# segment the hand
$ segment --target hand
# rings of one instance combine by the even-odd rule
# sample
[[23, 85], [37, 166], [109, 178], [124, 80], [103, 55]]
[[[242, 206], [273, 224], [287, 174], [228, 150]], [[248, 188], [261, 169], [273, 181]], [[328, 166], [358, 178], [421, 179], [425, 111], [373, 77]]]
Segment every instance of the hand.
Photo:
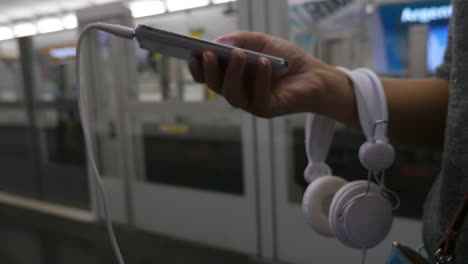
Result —
[[259, 58], [255, 74], [245, 74], [245, 68], [246, 54], [237, 48], [232, 51], [229, 62], [225, 69], [221, 68], [217, 55], [210, 51], [205, 51], [202, 58], [193, 57], [189, 63], [190, 70], [195, 81], [206, 83], [208, 87], [219, 94], [223, 95], [232, 106], [243, 109], [257, 116], [268, 118], [288, 114], [300, 112], [313, 112], [327, 114], [333, 116], [334, 107], [328, 104], [340, 102], [337, 98], [345, 96], [349, 98], [350, 94], [354, 103], [354, 98], [351, 87], [345, 93], [342, 88], [350, 84], [345, 74], [331, 66], [307, 55], [301, 48], [286, 40], [255, 32], [240, 32], [217, 39], [218, 42], [283, 58], [290, 62], [290, 68], [287, 73], [276, 79], [272, 79], [270, 62], [265, 58]]

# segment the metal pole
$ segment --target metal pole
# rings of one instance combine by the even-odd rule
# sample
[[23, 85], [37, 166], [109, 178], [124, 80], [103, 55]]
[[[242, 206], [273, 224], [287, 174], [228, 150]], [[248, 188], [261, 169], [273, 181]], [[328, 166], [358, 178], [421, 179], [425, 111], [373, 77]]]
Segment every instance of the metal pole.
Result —
[[22, 73], [23, 89], [25, 97], [26, 108], [26, 112], [28, 123], [28, 128], [30, 144], [30, 152], [32, 156], [33, 164], [35, 171], [35, 183], [37, 198], [43, 198], [42, 164], [40, 147], [39, 134], [37, 123], [37, 110], [35, 102], [35, 91], [37, 91], [34, 68], [36, 64], [32, 37], [23, 37], [19, 38], [20, 58], [20, 62]]

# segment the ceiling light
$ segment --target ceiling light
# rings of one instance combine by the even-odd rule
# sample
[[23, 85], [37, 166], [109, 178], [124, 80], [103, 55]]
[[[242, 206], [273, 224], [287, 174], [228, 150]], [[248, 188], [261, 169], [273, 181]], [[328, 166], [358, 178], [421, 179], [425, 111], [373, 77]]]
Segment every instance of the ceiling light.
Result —
[[63, 25], [65, 29], [73, 29], [77, 27], [78, 25], [77, 19], [75, 15], [73, 14], [69, 14], [62, 17], [62, 19]]
[[92, 2], [95, 4], [102, 5], [102, 4], [106, 4], [119, 1], [121, 0], [93, 0]]
[[135, 18], [160, 14], [165, 12], [166, 10], [164, 3], [161, 1], [134, 1], [136, 2], [131, 2], [129, 6], [132, 13], [132, 16]]
[[21, 37], [33, 35], [37, 33], [37, 30], [34, 24], [33, 23], [25, 22], [26, 23], [21, 23], [14, 26], [13, 29], [14, 35], [17, 37]]
[[5, 40], [14, 38], [14, 35], [12, 29], [8, 27], [3, 26], [1, 27], [0, 28], [0, 40]]
[[41, 19], [37, 22], [37, 26], [39, 33], [45, 33], [59, 31], [64, 29], [63, 23], [62, 23], [61, 19], [54, 17], [50, 17]]
[[50, 56], [55, 59], [65, 59], [72, 58], [76, 56], [76, 47], [74, 46], [66, 46], [64, 47], [50, 48], [49, 51]]
[[175, 11], [193, 8], [209, 5], [209, 0], [192, 0], [188, 1], [182, 0], [166, 0], [166, 4], [169, 11]]

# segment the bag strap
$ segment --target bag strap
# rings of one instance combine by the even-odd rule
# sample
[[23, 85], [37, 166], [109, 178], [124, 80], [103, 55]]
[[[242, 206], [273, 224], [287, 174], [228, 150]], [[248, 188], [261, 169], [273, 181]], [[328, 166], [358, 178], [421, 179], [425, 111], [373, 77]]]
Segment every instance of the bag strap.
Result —
[[459, 231], [468, 213], [468, 191], [464, 194], [464, 198], [456, 212], [456, 213], [449, 226], [449, 227], [440, 240], [438, 245], [438, 249], [435, 254], [436, 260], [438, 264], [453, 263], [453, 254], [455, 250]]

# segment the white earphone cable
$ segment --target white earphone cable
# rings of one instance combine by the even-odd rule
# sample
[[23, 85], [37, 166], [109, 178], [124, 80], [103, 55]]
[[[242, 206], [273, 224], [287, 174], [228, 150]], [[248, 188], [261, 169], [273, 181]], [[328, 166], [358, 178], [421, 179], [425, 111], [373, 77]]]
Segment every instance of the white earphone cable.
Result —
[[361, 264], [365, 264], [367, 255], [367, 249], [363, 249], [362, 251]]
[[116, 238], [114, 232], [110, 216], [108, 205], [108, 200], [99, 171], [96, 164], [92, 149], [91, 137], [88, 117], [87, 92], [85, 88], [81, 87], [80, 68], [82, 42], [85, 36], [90, 30], [95, 29], [101, 30], [118, 36], [123, 38], [132, 39], [134, 35], [134, 29], [122, 26], [102, 23], [94, 23], [85, 26], [81, 32], [78, 39], [76, 57], [76, 82], [79, 98], [79, 109], [84, 137], [86, 153], [89, 163], [89, 165], [95, 178], [98, 188], [98, 198], [100, 193], [102, 201], [105, 222], [109, 237], [110, 240], [119, 264], [125, 264]]
[[[392, 202], [394, 202], [393, 208], [391, 209], [396, 210], [400, 207], [401, 201], [398, 195], [393, 191], [387, 187], [386, 188], [385, 181], [385, 171], [381, 171], [383, 172], [373, 173], [374, 177], [374, 178], [380, 189], [381, 196], [388, 200]], [[393, 197], [395, 201], [392, 201], [391, 197]]]
[[[392, 209], [395, 210], [396, 210], [400, 207], [401, 201], [398, 195], [393, 191], [387, 187], [386, 188], [385, 181], [385, 171], [383, 171], [382, 170], [380, 179], [378, 181], [381, 187], [381, 190], [382, 196], [386, 197], [387, 200], [391, 201], [390, 197], [388, 196], [392, 196], [394, 199], [395, 204], [394, 205]], [[376, 181], [378, 178], [376, 174], [376, 176]]]

